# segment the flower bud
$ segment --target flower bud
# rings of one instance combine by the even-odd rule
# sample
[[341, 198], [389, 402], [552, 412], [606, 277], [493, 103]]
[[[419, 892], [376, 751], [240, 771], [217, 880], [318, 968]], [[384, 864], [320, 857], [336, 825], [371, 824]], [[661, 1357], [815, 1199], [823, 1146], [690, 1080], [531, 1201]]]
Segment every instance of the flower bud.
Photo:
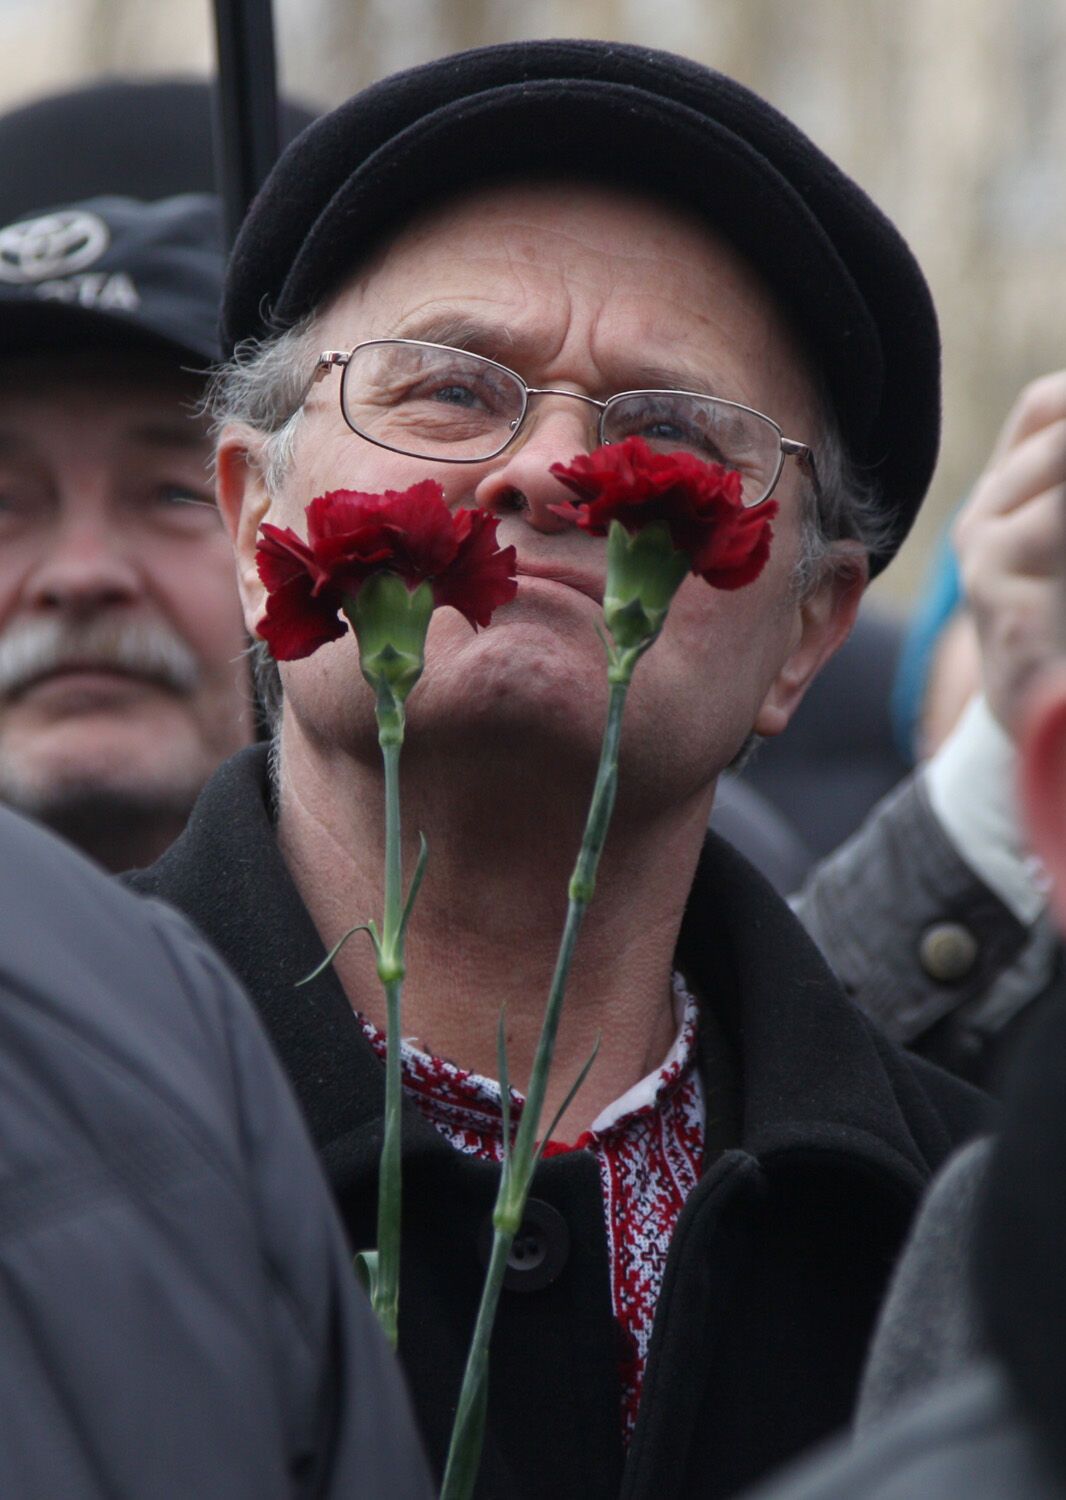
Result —
[[605, 624], [614, 642], [622, 651], [650, 645], [661, 630], [672, 600], [689, 567], [688, 556], [674, 547], [667, 524], [655, 521], [636, 532], [629, 532], [619, 520], [610, 522], [607, 543], [607, 574], [604, 599]]
[[433, 589], [426, 581], [411, 591], [397, 574], [383, 572], [374, 575], [366, 581], [355, 596], [346, 597], [343, 607], [358, 640], [361, 670], [368, 683], [378, 691], [384, 686], [398, 703], [403, 703], [421, 676], [424, 665], [425, 640], [434, 605]]

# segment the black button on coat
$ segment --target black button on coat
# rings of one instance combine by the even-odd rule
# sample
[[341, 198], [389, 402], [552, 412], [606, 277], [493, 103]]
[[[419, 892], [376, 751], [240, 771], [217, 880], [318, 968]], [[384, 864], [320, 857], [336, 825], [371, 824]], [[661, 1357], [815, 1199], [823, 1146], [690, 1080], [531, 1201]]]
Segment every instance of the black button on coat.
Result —
[[[611, 1310], [603, 1208], [595, 1159], [581, 1151], [550, 1158], [537, 1171], [532, 1194], [566, 1219], [570, 1247], [561, 1273], [537, 1292], [504, 1291], [493, 1341], [488, 1429], [478, 1500], [715, 1500], [740, 1488], [848, 1420], [864, 1351], [885, 1282], [924, 1185], [954, 1145], [979, 1130], [984, 1116], [983, 1096], [884, 1040], [843, 996], [829, 969], [783, 902], [733, 849], [711, 837], [691, 893], [676, 960], [704, 1004], [700, 1052], [709, 1119], [706, 1171], [680, 1215], [667, 1265], [648, 1360], [642, 1406], [628, 1455], [621, 1439], [618, 1332]], [[373, 1244], [384, 1075], [331, 971], [298, 991], [292, 984], [322, 960], [323, 946], [277, 850], [268, 810], [264, 748], [254, 747], [228, 761], [204, 791], [185, 834], [158, 863], [130, 880], [182, 908], [219, 948], [252, 994], [297, 1091], [355, 1247]], [[432, 1464], [441, 1467], [483, 1275], [477, 1235], [494, 1202], [497, 1168], [457, 1152], [411, 1107], [404, 1123], [404, 1220], [400, 1345]]]

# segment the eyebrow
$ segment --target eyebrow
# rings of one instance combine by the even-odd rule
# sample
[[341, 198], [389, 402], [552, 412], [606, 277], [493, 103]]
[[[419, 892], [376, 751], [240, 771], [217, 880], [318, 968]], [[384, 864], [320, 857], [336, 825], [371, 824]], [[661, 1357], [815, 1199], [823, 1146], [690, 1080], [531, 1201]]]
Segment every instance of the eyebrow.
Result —
[[669, 368], [655, 365], [641, 365], [630, 369], [632, 383], [626, 389], [672, 389], [710, 396], [722, 396], [726, 399], [732, 399], [722, 393], [718, 382], [705, 371], [701, 372], [690, 366]]
[[502, 325], [492, 324], [468, 315], [445, 309], [421, 311], [410, 319], [401, 321], [395, 333], [395, 337], [441, 344], [498, 359], [498, 354], [514, 348], [515, 340], [513, 334]]
[[165, 448], [202, 449], [208, 446], [208, 439], [198, 424], [190, 418], [180, 418], [172, 421], [156, 420], [135, 425], [125, 435], [127, 439], [149, 448]]
[[[447, 310], [423, 312], [398, 326], [395, 337], [441, 344], [479, 354], [506, 364], [518, 355], [521, 341], [508, 328]], [[691, 365], [666, 366], [643, 363], [626, 367], [625, 381], [615, 385], [616, 390], [674, 389], [709, 395], [724, 395], [715, 378]]]
[[[122, 434], [122, 440], [134, 446], [153, 452], [178, 452], [202, 458], [207, 464], [210, 451], [209, 441], [198, 425], [189, 420], [177, 419], [173, 421], [152, 421], [136, 425]], [[16, 427], [6, 429], [0, 428], [0, 459], [15, 461], [34, 456], [38, 450], [36, 443], [23, 435]]]

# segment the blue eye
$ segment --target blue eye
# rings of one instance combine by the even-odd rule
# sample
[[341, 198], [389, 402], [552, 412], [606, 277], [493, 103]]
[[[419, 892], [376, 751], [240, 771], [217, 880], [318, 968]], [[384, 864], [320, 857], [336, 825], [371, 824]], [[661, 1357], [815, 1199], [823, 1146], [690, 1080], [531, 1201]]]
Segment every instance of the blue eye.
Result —
[[471, 407], [478, 403], [479, 397], [467, 387], [454, 384], [442, 387], [433, 393], [432, 397], [434, 401], [465, 407]]
[[679, 423], [661, 420], [645, 424], [640, 430], [641, 434], [650, 441], [657, 439], [663, 441], [682, 443], [693, 440], [694, 434]]

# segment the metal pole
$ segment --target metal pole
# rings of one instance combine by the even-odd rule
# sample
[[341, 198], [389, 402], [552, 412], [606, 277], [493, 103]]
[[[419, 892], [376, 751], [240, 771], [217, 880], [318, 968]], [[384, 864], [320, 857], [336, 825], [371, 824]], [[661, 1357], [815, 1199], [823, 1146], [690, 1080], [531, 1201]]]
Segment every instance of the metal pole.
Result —
[[244, 215], [279, 154], [280, 144], [272, 7], [271, 0], [214, 0], [218, 72], [214, 100], [214, 135], [216, 179], [222, 201], [227, 244], [232, 245]]

